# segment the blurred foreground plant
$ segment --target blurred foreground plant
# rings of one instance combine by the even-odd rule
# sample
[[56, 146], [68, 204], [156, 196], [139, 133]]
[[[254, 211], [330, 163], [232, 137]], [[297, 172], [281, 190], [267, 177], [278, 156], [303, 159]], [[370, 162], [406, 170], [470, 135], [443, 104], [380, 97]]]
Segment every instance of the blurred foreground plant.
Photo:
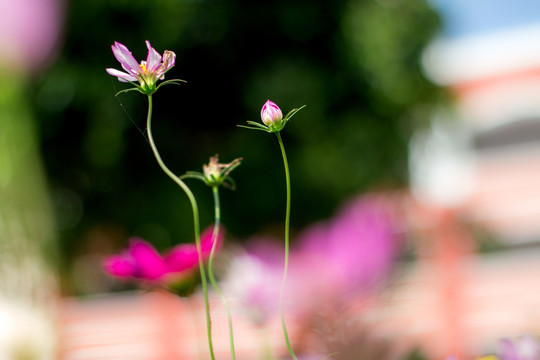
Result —
[[35, 76], [44, 70], [55, 57], [55, 49], [60, 37], [63, 14], [63, 2], [56, 0], [20, 0], [15, 2], [9, 1], [0, 1], [0, 68], [3, 74], [0, 84], [0, 359], [52, 360], [56, 358], [57, 337], [55, 333], [58, 289], [57, 268], [58, 260], [57, 236], [52, 204], [43, 167], [38, 136], [37, 117], [33, 110], [31, 101]]

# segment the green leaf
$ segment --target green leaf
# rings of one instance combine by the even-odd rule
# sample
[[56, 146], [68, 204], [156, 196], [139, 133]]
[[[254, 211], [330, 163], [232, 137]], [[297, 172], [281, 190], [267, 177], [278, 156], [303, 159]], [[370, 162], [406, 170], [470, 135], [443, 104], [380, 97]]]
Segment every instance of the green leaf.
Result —
[[263, 131], [270, 133], [272, 132], [269, 129], [265, 128], [254, 127], [242, 125], [238, 125], [236, 126], [248, 129]]

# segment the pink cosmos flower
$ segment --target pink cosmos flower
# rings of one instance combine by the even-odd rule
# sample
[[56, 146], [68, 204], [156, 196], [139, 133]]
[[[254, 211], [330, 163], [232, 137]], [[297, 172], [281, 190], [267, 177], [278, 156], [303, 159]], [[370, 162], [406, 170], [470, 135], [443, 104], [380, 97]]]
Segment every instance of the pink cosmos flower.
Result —
[[273, 102], [269, 100], [263, 105], [261, 111], [261, 118], [263, 123], [269, 127], [273, 127], [282, 121], [283, 115], [281, 109]]
[[[103, 262], [103, 268], [106, 273], [113, 276], [124, 279], [133, 279], [151, 282], [166, 282], [194, 269], [198, 267], [198, 258], [197, 249], [195, 244], [182, 244], [175, 247], [170, 250], [162, 256], [151, 244], [140, 238], [135, 237], [131, 239], [127, 250], [120, 254], [107, 257]], [[212, 248], [213, 240], [213, 227], [208, 227], [201, 235], [201, 243], [202, 255], [204, 260], [208, 259]], [[223, 231], [219, 231], [216, 245], [218, 249], [223, 241]]]
[[149, 41], [145, 41], [148, 49], [147, 59], [139, 64], [135, 59], [129, 49], [123, 44], [116, 42], [111, 47], [114, 55], [121, 65], [125, 72], [111, 68], [105, 69], [109, 74], [117, 77], [120, 82], [130, 82], [139, 81], [138, 90], [146, 94], [151, 94], [157, 90], [156, 84], [158, 80], [163, 80], [165, 73], [174, 66], [176, 58], [176, 54], [170, 50], [165, 50], [162, 57], [152, 46]]

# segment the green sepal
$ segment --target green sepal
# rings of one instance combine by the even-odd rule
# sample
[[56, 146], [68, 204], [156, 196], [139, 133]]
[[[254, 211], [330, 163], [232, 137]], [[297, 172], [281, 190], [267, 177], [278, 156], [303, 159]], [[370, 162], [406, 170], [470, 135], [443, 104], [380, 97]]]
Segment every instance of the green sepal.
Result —
[[269, 130], [269, 127], [263, 124], [257, 123], [259, 122], [248, 121], [246, 122], [250, 125], [255, 126], [262, 129]]
[[191, 178], [198, 179], [202, 181], [206, 184], [208, 184], [206, 177], [201, 173], [200, 172], [192, 171], [188, 171], [183, 175], [179, 177], [180, 179]]
[[181, 83], [187, 83], [187, 81], [180, 79], [170, 79], [172, 80], [168, 80], [161, 83], [156, 87], [156, 92], [161, 86], [166, 85], [173, 84], [177, 85], [181, 85]]
[[308, 105], [304, 105], [299, 108], [293, 109], [287, 114], [283, 120], [284, 122], [283, 126], [299, 111], [303, 109], [303, 108], [307, 106]]
[[254, 130], [264, 131], [269, 133], [273, 132], [266, 128], [254, 127], [250, 126], [240, 125], [236, 125], [239, 127]]
[[228, 167], [226, 167], [222, 170], [222, 174], [226, 175], [225, 176], [224, 178], [227, 178], [229, 173], [231, 172], [241, 164], [242, 158], [237, 158], [239, 159], [235, 159], [235, 161], [231, 162]]
[[228, 176], [226, 176], [222, 179], [222, 183], [223, 185], [231, 190], [235, 190], [236, 188], [236, 184], [232, 177]]
[[264, 131], [269, 133], [273, 132], [272, 129], [271, 129], [267, 126], [266, 125], [251, 121], [247, 121], [248, 124], [252, 126], [240, 125], [236, 125], [243, 128], [245, 128], [255, 130], [259, 130]]
[[186, 83], [186, 81], [181, 79], [170, 79], [172, 80], [168, 80], [161, 83], [156, 87], [141, 86], [133, 82], [129, 81], [127, 82], [134, 86], [135, 87], [123, 90], [122, 90], [116, 93], [115, 96], [118, 96], [119, 94], [126, 93], [132, 91], [138, 91], [143, 94], [150, 95], [151, 95], [157, 91], [161, 86], [166, 85], [172, 84], [179, 85], [182, 83]]
[[122, 90], [116, 93], [115, 96], [132, 91], [138, 91], [142, 93], [144, 93], [139, 85], [135, 85], [135, 87]]

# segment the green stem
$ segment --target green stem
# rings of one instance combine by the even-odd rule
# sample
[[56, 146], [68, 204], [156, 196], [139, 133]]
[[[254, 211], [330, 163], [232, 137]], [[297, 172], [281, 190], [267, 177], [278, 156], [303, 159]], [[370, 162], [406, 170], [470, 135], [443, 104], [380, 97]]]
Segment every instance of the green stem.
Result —
[[212, 186], [212, 189], [214, 201], [214, 212], [215, 220], [212, 238], [213, 239], [211, 252], [208, 263], [208, 273], [209, 279], [214, 289], [223, 302], [227, 314], [231, 357], [232, 360], [236, 360], [235, 351], [233, 328], [232, 318], [228, 301], [221, 291], [215, 279], [213, 268], [213, 263], [215, 250], [217, 245], [221, 221], [221, 212], [219, 194], [219, 186]]
[[289, 168], [285, 149], [279, 132], [275, 132], [277, 138], [279, 143], [283, 159], [285, 171], [287, 196], [286, 206], [285, 229], [284, 240], [285, 254], [284, 263], [283, 278], [280, 293], [279, 304], [281, 321], [286, 344], [290, 355], [294, 360], [298, 360], [291, 346], [286, 326], [283, 305], [283, 301], [286, 283], [289, 259], [289, 238], [290, 218], [291, 196], [291, 192]]
[[212, 340], [210, 312], [209, 306], [208, 293], [205, 270], [203, 262], [200, 238], [199, 214], [196, 200], [192, 192], [186, 184], [180, 179], [166, 166], [161, 157], [154, 142], [151, 128], [152, 110], [152, 98], [150, 94], [148, 97], [147, 133], [149, 142], [155, 157], [162, 170], [185, 192], [189, 199], [192, 208], [193, 214], [195, 240], [198, 254], [200, 274], [204, 297], [208, 342], [211, 359], [215, 359]]

